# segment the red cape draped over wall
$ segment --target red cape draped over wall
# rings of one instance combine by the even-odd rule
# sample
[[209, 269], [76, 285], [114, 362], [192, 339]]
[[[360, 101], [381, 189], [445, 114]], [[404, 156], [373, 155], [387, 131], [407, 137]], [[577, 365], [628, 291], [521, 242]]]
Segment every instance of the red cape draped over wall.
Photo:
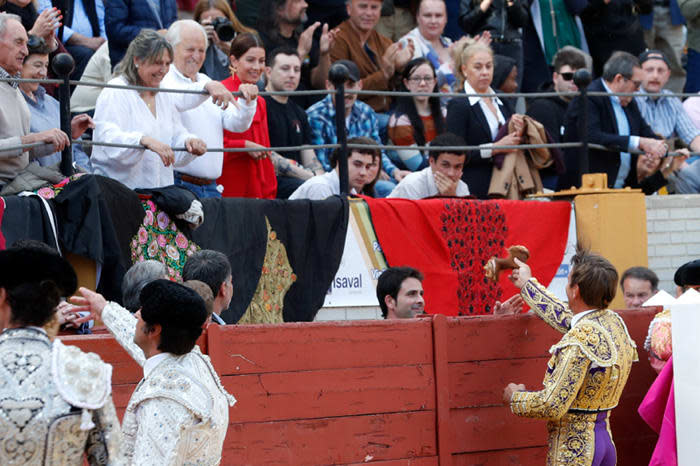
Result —
[[426, 307], [426, 312], [450, 315], [476, 315], [492, 313], [494, 301], [507, 299], [518, 291], [507, 279], [508, 273], [502, 273], [498, 284], [485, 280], [483, 266], [493, 256], [505, 257], [507, 247], [518, 244], [526, 246], [531, 254], [529, 264], [535, 277], [547, 286], [554, 277], [563, 259], [567, 241], [571, 210], [571, 204], [567, 202], [543, 202], [496, 200], [488, 201], [453, 199], [429, 199], [416, 201], [403, 199], [380, 199], [364, 198], [370, 209], [373, 225], [381, 247], [390, 266], [411, 266], [423, 272]]

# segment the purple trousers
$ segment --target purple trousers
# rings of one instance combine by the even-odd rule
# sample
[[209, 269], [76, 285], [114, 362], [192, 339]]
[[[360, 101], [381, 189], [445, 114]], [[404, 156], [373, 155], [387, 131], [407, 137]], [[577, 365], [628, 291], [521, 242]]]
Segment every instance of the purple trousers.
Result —
[[616, 463], [616, 450], [611, 438], [608, 428], [608, 412], [602, 412], [597, 415], [594, 428], [595, 448], [592, 466], [614, 466]]

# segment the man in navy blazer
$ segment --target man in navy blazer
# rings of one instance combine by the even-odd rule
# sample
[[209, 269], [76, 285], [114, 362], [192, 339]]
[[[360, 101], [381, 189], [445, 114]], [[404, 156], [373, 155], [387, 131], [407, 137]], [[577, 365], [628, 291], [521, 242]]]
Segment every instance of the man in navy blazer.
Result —
[[[627, 186], [640, 187], [647, 193], [653, 192], [666, 184], [665, 179], [661, 173], [657, 172], [641, 181], [637, 180], [637, 162], [638, 156], [629, 152], [638, 149], [645, 152], [648, 157], [652, 157], [657, 161], [667, 153], [667, 147], [664, 141], [655, 134], [643, 118], [632, 96], [588, 96], [588, 135], [589, 143], [607, 146], [611, 151], [589, 148], [589, 173], [607, 173], [608, 188], [621, 188]], [[638, 90], [643, 79], [643, 72], [636, 56], [620, 51], [614, 53], [604, 65], [602, 78], [597, 79], [588, 86], [588, 92], [632, 93]], [[580, 142], [579, 125], [583, 123], [581, 99], [580, 95], [572, 101], [565, 116], [565, 142]], [[567, 175], [560, 182], [560, 188], [565, 189], [573, 185], [580, 185], [580, 175], [578, 171], [578, 158], [581, 148], [566, 150]]]
[[153, 29], [165, 32], [173, 22], [177, 20], [177, 5], [175, 0], [105, 0], [105, 24], [112, 70], [116, 67], [123, 57], [129, 44], [139, 33], [143, 29]]

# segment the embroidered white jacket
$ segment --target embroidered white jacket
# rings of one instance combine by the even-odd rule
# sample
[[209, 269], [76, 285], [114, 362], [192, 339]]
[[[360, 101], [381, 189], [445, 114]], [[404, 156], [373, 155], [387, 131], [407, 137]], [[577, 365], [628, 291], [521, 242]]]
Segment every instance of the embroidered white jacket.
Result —
[[[226, 392], [208, 357], [196, 346], [191, 352], [181, 356], [166, 353], [156, 356], [160, 359], [155, 366], [144, 371], [144, 377], [134, 391], [126, 409], [122, 424], [123, 445], [122, 450], [129, 464], [153, 466], [158, 465], [217, 465], [221, 460], [222, 447], [228, 426], [228, 407], [235, 403], [235, 398]], [[137, 320], [129, 311], [114, 303], [108, 303], [102, 314], [102, 320], [117, 340], [142, 367], [146, 362], [144, 354], [133, 341]]]

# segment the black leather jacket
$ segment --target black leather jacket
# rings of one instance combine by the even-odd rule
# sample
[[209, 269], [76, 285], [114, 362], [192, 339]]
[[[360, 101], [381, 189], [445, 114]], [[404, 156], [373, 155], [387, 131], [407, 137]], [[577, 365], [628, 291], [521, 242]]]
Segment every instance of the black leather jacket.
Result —
[[494, 41], [507, 41], [522, 38], [518, 29], [527, 25], [528, 18], [527, 5], [521, 0], [514, 0], [512, 7], [507, 5], [507, 0], [493, 0], [486, 12], [481, 12], [479, 0], [460, 0], [459, 22], [460, 26], [467, 34], [474, 35], [481, 33], [487, 30], [490, 31]]

